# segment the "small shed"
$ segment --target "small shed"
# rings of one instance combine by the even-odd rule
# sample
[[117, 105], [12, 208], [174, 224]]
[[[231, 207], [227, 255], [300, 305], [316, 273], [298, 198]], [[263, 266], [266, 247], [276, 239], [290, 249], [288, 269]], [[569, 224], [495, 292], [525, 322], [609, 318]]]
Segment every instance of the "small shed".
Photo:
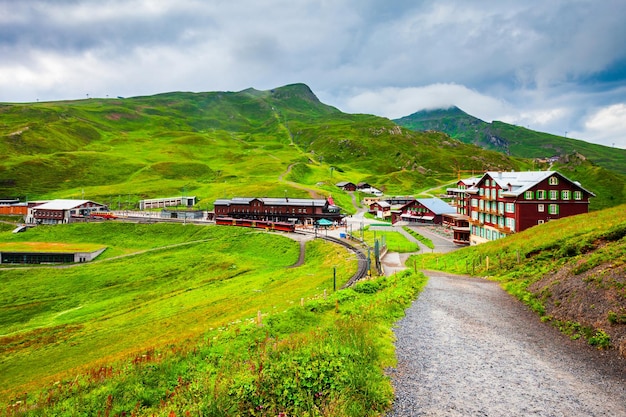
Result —
[[336, 184], [337, 187], [342, 189], [345, 191], [356, 191], [357, 189], [357, 187], [355, 183], [343, 181]]

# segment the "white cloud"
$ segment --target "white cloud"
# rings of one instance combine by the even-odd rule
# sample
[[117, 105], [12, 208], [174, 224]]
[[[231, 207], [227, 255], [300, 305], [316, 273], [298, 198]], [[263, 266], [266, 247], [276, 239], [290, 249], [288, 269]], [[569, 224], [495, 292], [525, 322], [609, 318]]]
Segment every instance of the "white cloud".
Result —
[[613, 146], [626, 149], [626, 103], [619, 103], [606, 107], [602, 108], [589, 116], [584, 123], [584, 130], [571, 133], [577, 137], [584, 138], [589, 141], [609, 146]]
[[359, 92], [342, 98], [338, 98], [338, 107], [347, 112], [356, 113], [370, 113], [394, 119], [406, 116], [420, 110], [444, 108], [455, 106], [474, 116], [487, 121], [493, 120], [494, 116], [501, 114], [508, 107], [506, 103], [496, 98], [485, 95], [458, 84], [433, 84], [427, 86], [406, 88], [390, 87]]

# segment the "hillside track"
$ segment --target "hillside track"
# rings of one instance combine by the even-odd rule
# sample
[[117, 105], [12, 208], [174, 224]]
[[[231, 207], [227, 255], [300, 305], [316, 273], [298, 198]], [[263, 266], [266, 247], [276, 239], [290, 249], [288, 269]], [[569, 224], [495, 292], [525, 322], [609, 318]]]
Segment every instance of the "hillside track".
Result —
[[392, 410], [386, 417], [416, 416], [626, 416], [626, 361], [612, 359], [611, 355], [570, 339], [548, 324], [542, 323], [536, 315], [501, 289], [497, 283], [480, 279], [426, 271], [429, 281], [423, 292], [397, 324], [395, 331], [396, 337], [397, 367], [389, 370], [396, 396]]
[[[351, 286], [368, 275], [368, 268], [369, 266], [367, 256], [362, 250], [348, 242], [334, 237], [318, 235], [317, 237], [326, 240], [344, 247], [351, 252], [355, 254], [358, 262], [357, 271], [353, 275], [341, 288], [346, 288]], [[305, 231], [297, 231], [296, 234], [309, 236], [313, 235], [313, 232]]]

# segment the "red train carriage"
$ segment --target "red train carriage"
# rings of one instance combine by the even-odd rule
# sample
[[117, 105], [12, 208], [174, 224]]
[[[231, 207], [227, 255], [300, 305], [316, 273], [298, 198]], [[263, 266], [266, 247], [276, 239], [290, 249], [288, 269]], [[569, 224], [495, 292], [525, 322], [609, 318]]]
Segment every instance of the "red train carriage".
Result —
[[275, 230], [289, 232], [295, 232], [295, 225], [290, 223], [277, 222], [258, 220], [242, 219], [238, 219], [219, 217], [215, 220], [217, 225], [247, 227], [264, 229], [269, 230]]

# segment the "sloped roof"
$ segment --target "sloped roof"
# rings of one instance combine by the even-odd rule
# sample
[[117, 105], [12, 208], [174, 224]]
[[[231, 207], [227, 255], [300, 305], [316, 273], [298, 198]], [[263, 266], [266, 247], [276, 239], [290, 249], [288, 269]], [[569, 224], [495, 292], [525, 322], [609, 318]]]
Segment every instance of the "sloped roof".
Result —
[[214, 205], [225, 205], [238, 204], [249, 205], [254, 200], [260, 201], [267, 205], [280, 206], [308, 206], [323, 207], [327, 204], [327, 200], [323, 199], [308, 199], [286, 198], [268, 198], [240, 197], [236, 197], [231, 199], [219, 199], [214, 202]]
[[480, 182], [487, 176], [494, 180], [498, 186], [504, 190], [503, 195], [510, 196], [518, 196], [527, 191], [539, 183], [554, 175], [558, 176], [564, 180], [572, 184], [593, 196], [595, 196], [595, 194], [581, 186], [580, 183], [573, 181], [556, 171], [536, 171], [514, 172], [506, 172], [490, 171], [485, 173]]
[[88, 203], [91, 203], [102, 206], [102, 204], [98, 203], [88, 200], [82, 200], [62, 199], [53, 200], [34, 207], [32, 207], [36, 209], [59, 210], [70, 210], [78, 207]]
[[443, 214], [456, 213], [456, 209], [444, 201], [438, 198], [429, 198], [425, 199], [417, 199], [417, 201], [434, 213], [438, 215]]

